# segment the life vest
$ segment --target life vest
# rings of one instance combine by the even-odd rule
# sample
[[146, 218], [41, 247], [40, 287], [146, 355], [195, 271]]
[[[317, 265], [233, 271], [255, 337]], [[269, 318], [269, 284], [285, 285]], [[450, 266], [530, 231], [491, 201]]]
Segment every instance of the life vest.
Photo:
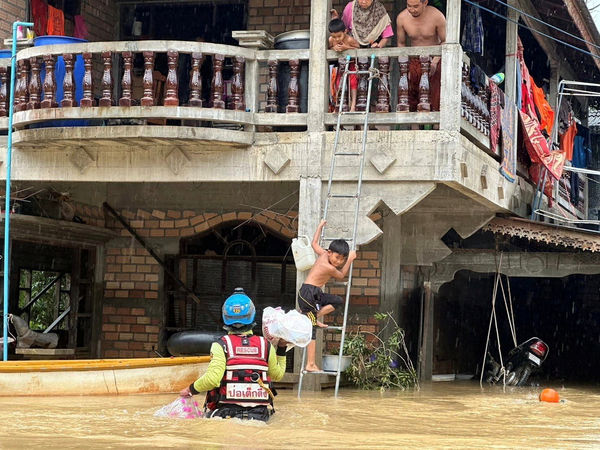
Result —
[[232, 335], [224, 335], [220, 340], [226, 355], [226, 370], [219, 387], [207, 392], [205, 407], [209, 410], [213, 410], [222, 404], [233, 404], [245, 407], [252, 407], [272, 404], [269, 394], [258, 382], [259, 378], [265, 387], [270, 388], [270, 378], [267, 374], [270, 345], [264, 337], [251, 335]]

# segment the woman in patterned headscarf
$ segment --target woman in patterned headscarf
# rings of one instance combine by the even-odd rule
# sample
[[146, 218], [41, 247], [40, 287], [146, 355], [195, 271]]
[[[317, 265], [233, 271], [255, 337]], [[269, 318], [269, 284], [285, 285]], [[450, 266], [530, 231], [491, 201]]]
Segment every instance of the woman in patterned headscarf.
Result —
[[[378, 0], [355, 0], [348, 3], [344, 9], [342, 16], [342, 20], [351, 34], [358, 42], [363, 47], [382, 48], [386, 46], [389, 40], [393, 35], [393, 31], [391, 25], [391, 20], [383, 4]], [[337, 18], [337, 12], [333, 10], [331, 15]]]

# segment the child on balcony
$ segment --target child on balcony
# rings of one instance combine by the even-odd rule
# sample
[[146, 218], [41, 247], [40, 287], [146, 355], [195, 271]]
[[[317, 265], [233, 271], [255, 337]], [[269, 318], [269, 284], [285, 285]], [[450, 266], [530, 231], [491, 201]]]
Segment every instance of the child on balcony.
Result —
[[[339, 18], [335, 18], [330, 21], [328, 28], [330, 33], [329, 42], [329, 48], [339, 52], [346, 50], [360, 47], [359, 43], [347, 33], [346, 27], [343, 21]], [[356, 74], [349, 74], [347, 84], [348, 82], [350, 93], [350, 111], [355, 111], [358, 85], [358, 78]], [[337, 71], [334, 83], [335, 83], [335, 99], [339, 94], [339, 90], [341, 82], [341, 77], [337, 76]], [[356, 71], [356, 66], [354, 62], [352, 62], [348, 65], [347, 70], [352, 71]]]

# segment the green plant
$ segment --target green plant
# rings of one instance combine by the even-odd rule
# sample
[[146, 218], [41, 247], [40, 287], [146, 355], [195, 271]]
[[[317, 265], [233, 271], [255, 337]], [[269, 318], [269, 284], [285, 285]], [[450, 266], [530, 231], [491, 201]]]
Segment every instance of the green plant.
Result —
[[[394, 389], [406, 389], [419, 386], [417, 375], [409, 355], [405, 342], [405, 333], [389, 313], [375, 313], [374, 317], [380, 322], [379, 332], [373, 333], [362, 330], [348, 334], [344, 344], [344, 354], [352, 357], [352, 362], [350, 366], [345, 372], [350, 380], [361, 389], [377, 389], [381, 390]], [[389, 336], [385, 340], [382, 336], [388, 328], [391, 328]], [[369, 341], [365, 336], [375, 337]]]

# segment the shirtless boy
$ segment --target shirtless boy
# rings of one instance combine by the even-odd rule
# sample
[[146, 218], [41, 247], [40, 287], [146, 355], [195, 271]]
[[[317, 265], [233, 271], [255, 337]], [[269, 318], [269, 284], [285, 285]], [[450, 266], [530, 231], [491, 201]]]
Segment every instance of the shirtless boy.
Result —
[[335, 305], [343, 304], [343, 299], [335, 295], [323, 293], [321, 288], [332, 277], [338, 280], [344, 279], [348, 273], [351, 265], [356, 257], [356, 251], [349, 251], [348, 243], [344, 240], [340, 239], [332, 241], [327, 251], [319, 245], [320, 234], [327, 221], [322, 220], [316, 230], [312, 242], [312, 247], [318, 256], [304, 283], [300, 288], [298, 301], [301, 312], [311, 319], [313, 326], [312, 339], [307, 348], [307, 356], [306, 371], [320, 371], [315, 362], [316, 339], [316, 327], [327, 327], [317, 319], [335, 310]]
[[[428, 0], [407, 0], [407, 8], [398, 15], [396, 21], [397, 25], [398, 47], [403, 47], [407, 46], [406, 37], [410, 38], [410, 46], [436, 46], [444, 43], [446, 39], [446, 21], [444, 16], [437, 8], [428, 5]], [[411, 111], [415, 111], [418, 103], [419, 85], [421, 74], [420, 62], [418, 58], [411, 58], [409, 62], [409, 105]], [[431, 109], [439, 112], [440, 92], [440, 83], [441, 79], [439, 67], [440, 57], [435, 57], [432, 61], [430, 72], [431, 100]]]

